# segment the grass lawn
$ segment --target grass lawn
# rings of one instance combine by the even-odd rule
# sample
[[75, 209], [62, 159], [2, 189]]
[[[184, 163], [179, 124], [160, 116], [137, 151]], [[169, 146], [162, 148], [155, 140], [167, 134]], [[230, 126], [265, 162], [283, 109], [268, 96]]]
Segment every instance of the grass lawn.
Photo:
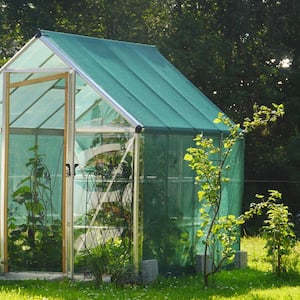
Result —
[[[209, 289], [204, 289], [201, 276], [191, 276], [180, 278], [161, 279], [149, 286], [139, 286], [117, 287], [112, 284], [104, 284], [100, 288], [96, 289], [92, 283], [84, 283], [65, 281], [2, 281], [0, 291], [0, 299], [24, 300], [25, 299], [48, 300], [71, 299], [69, 300], [116, 299], [191, 299], [259, 299], [263, 300], [270, 299], [282, 300], [291, 299], [300, 299], [300, 271], [289, 274], [285, 274], [278, 278], [271, 273], [271, 266], [264, 258], [263, 240], [257, 238], [247, 238], [242, 240], [242, 250], [248, 251], [248, 268], [244, 269], [218, 272], [211, 280]], [[295, 249], [299, 252], [300, 248]]]

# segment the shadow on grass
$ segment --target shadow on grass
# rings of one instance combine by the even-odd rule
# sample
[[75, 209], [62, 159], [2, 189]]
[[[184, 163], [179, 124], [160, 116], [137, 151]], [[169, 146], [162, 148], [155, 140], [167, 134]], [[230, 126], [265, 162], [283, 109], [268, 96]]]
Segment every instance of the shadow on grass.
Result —
[[[31, 280], [25, 281], [1, 281], [1, 291], [12, 292], [18, 291], [20, 297], [12, 299], [37, 299], [36, 296], [44, 297], [48, 299], [138, 299], [192, 299], [196, 300], [200, 299], [223, 298], [247, 299], [248, 294], [257, 290], [263, 290], [267, 291], [276, 288], [296, 287], [300, 289], [299, 285], [300, 279], [300, 274], [296, 273], [284, 274], [279, 278], [270, 273], [266, 273], [248, 268], [243, 269], [224, 271], [218, 273], [210, 278], [210, 286], [206, 290], [203, 285], [203, 279], [201, 275], [187, 276], [175, 278], [160, 278], [154, 283], [148, 286], [137, 285], [123, 286], [117, 286], [113, 284], [105, 284], [96, 289], [94, 284], [90, 282], [74, 282], [65, 280], [56, 282], [50, 281]], [[259, 297], [255, 297], [255, 299], [264, 299]], [[24, 298], [20, 296], [24, 294]]]

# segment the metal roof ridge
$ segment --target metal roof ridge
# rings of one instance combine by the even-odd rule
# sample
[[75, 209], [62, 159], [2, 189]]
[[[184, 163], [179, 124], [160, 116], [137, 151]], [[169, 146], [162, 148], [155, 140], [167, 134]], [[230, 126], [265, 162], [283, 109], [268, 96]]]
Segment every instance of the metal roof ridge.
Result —
[[85, 39], [94, 40], [98, 40], [106, 42], [117, 43], [121, 43], [131, 45], [137, 45], [143, 47], [157, 48], [156, 47], [156, 46], [152, 44], [138, 43], [129, 41], [112, 39], [98, 37], [85, 35], [70, 33], [54, 31], [48, 30], [40, 29], [40, 35], [38, 34], [37, 33], [36, 37], [47, 36], [47, 33], [52, 33], [56, 34], [72, 36]]

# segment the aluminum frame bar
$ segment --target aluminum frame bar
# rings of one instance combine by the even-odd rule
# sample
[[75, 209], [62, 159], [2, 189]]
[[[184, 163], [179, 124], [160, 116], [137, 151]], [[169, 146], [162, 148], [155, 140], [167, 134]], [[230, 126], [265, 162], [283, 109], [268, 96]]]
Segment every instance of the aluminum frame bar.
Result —
[[7, 68], [6, 70], [7, 72], [16, 73], [66, 73], [71, 71], [73, 69], [69, 68], [45, 68], [42, 67], [38, 68], [29, 68], [21, 69]]
[[134, 190], [133, 199], [133, 258], [134, 270], [136, 274], [139, 274], [139, 219], [139, 200], [140, 178], [140, 154], [141, 134], [139, 133], [135, 133], [135, 139], [134, 162], [134, 177], [133, 192]]
[[2, 120], [2, 138], [1, 171], [1, 188], [0, 211], [0, 252], [0, 256], [1, 262], [0, 266], [1, 272], [8, 273], [8, 236], [7, 211], [8, 177], [8, 161], [9, 141], [8, 137], [9, 125], [9, 93], [10, 73], [4, 73], [3, 88], [3, 97]]
[[75, 129], [76, 133], [83, 134], [87, 134], [87, 135], [91, 133], [93, 134], [98, 133], [133, 133], [135, 132], [135, 128], [127, 127], [99, 127], [95, 128], [77, 128]]

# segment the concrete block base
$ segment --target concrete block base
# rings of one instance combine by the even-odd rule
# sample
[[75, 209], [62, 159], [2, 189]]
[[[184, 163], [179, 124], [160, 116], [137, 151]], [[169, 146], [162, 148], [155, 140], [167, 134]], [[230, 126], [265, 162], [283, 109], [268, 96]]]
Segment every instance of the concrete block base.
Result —
[[150, 283], [156, 280], [157, 277], [159, 272], [158, 271], [158, 263], [157, 259], [153, 259], [149, 260], [143, 260], [141, 264], [141, 278], [143, 283]]
[[237, 251], [235, 256], [234, 263], [234, 268], [238, 268], [236, 269], [242, 268], [246, 268], [247, 266], [247, 252], [245, 251]]
[[[204, 273], [205, 268], [204, 264], [205, 260], [205, 255], [196, 255], [196, 272], [199, 273]], [[206, 271], [207, 273], [212, 271], [213, 269], [213, 265], [212, 261], [210, 257], [206, 257]]]

